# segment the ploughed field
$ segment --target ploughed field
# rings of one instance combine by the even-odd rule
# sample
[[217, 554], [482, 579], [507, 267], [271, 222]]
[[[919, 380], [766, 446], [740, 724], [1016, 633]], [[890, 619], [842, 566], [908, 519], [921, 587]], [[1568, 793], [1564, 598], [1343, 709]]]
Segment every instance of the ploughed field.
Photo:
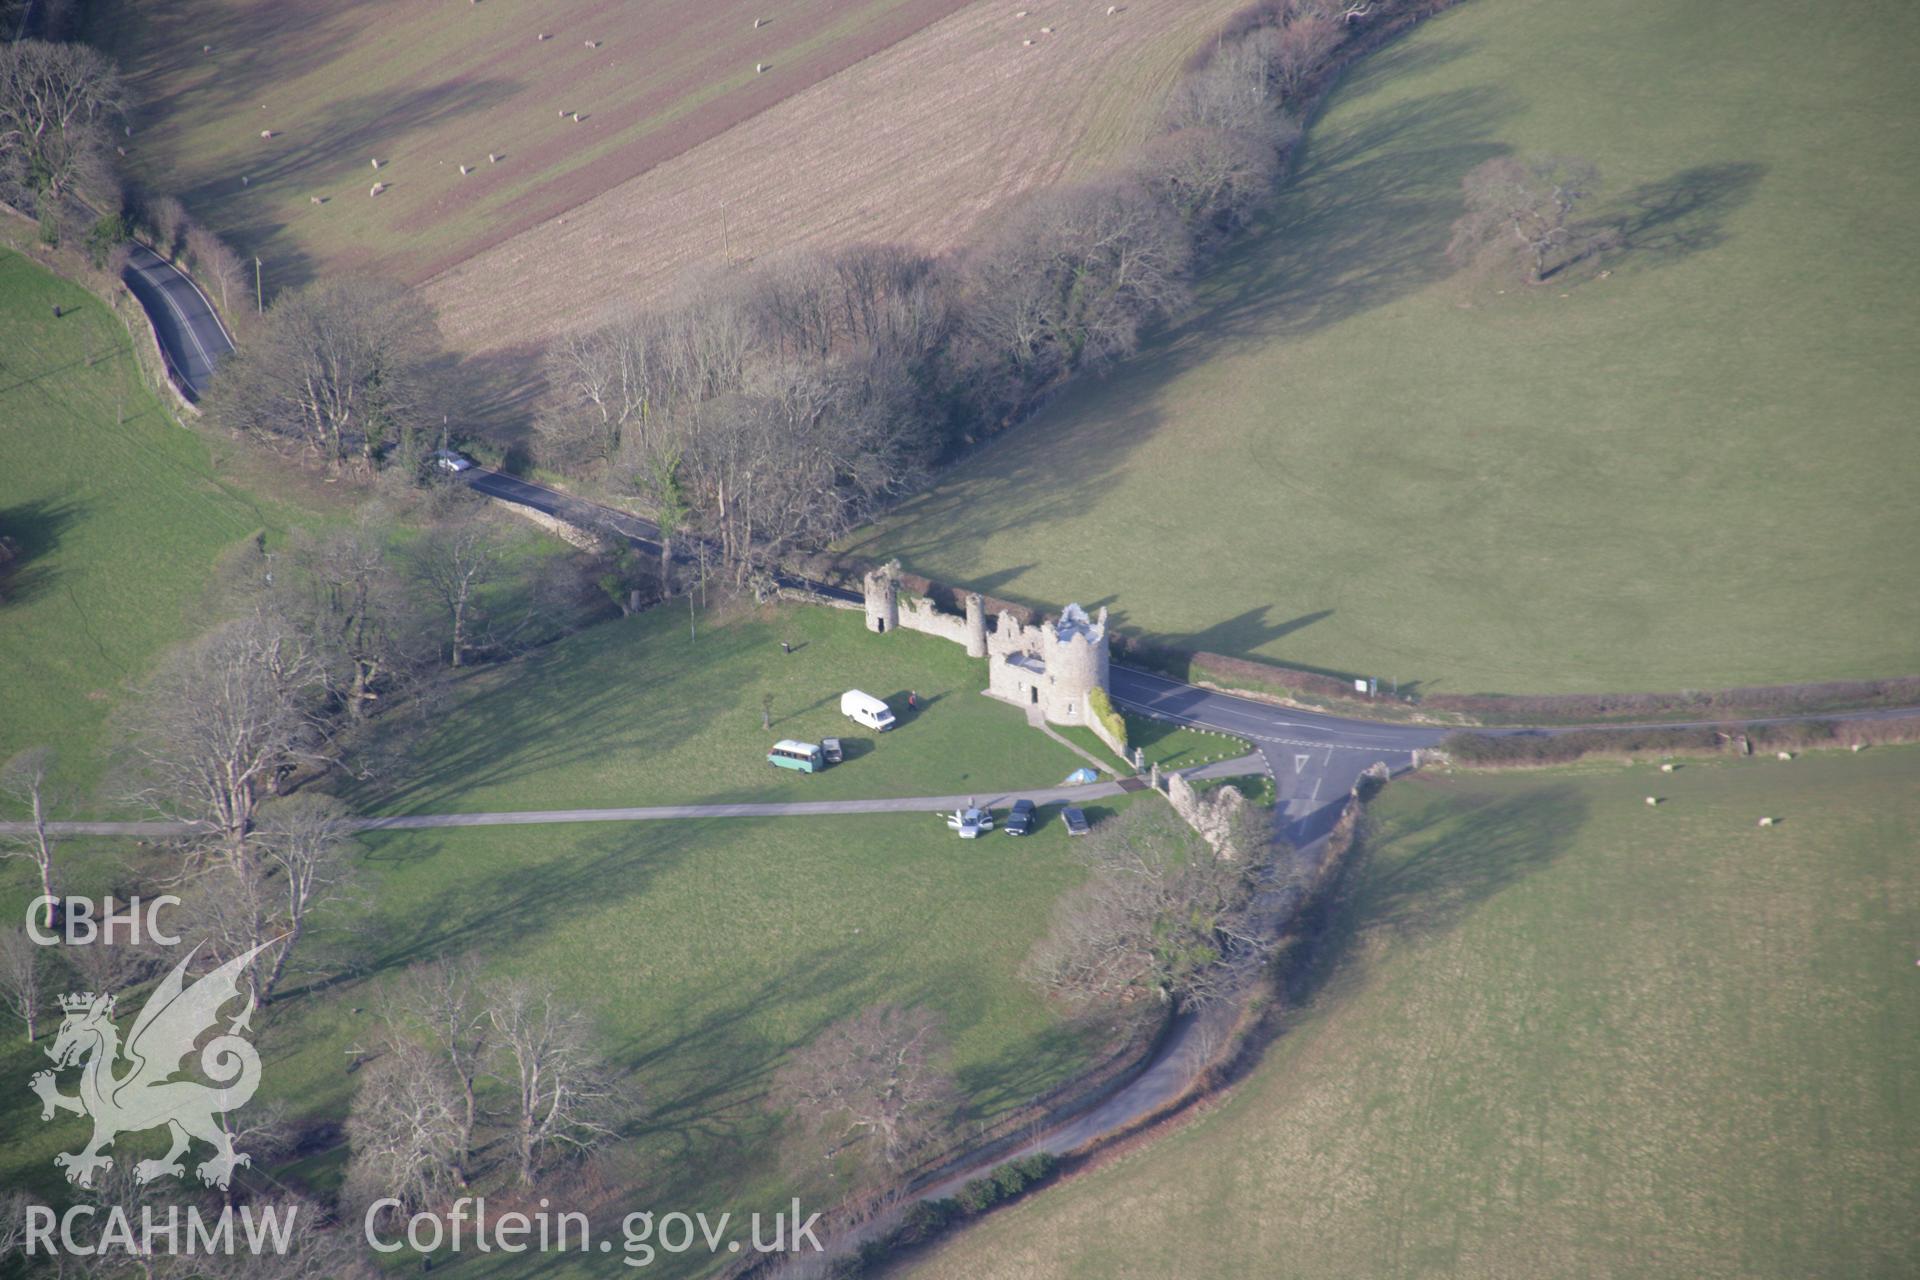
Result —
[[245, 256], [262, 256], [270, 287], [300, 284], [325, 269], [372, 264], [430, 286], [454, 344], [469, 349], [539, 343], [558, 325], [588, 322], [613, 304], [667, 288], [684, 268], [761, 256], [798, 243], [893, 239], [943, 245], [963, 234], [986, 207], [1144, 133], [1182, 63], [1234, 3], [1142, 0], [1110, 18], [1091, 0], [1013, 7], [955, 0], [685, 0], [382, 5], [331, 0], [178, 0], [157, 5], [108, 0], [89, 33], [122, 62], [142, 100], [127, 162], [153, 191], [174, 194]]

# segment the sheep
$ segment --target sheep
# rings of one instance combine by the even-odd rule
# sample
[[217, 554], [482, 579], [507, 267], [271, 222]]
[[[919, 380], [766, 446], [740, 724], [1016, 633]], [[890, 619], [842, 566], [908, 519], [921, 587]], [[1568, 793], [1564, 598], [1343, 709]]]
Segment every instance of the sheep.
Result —
[[463, 163], [458, 166], [460, 175], [466, 176], [472, 171], [472, 167]]
[[269, 129], [260, 131], [260, 137], [263, 139], [272, 139], [275, 135], [275, 131]]
[[1023, 40], [1023, 47], [1030, 48], [1034, 44], [1033, 40], [1031, 38]]
[[1053, 34], [1053, 28], [1049, 26], [1043, 26], [1040, 30], [1040, 34]]
[[1856, 741], [1850, 745], [1850, 752], [1857, 753], [1863, 749], [1864, 744]]
[[1793, 753], [1784, 750], [1777, 752], [1777, 759], [1781, 761], [1791, 761], [1794, 757]]
[[753, 21], [753, 29], [760, 29], [766, 19], [760, 18], [755, 18]]
[[571, 118], [574, 123], [580, 123], [583, 117], [577, 112], [571, 113]]
[[1645, 804], [1650, 807], [1659, 805], [1659, 798], [1650, 795], [1645, 798]]
[[213, 50], [213, 46], [209, 44], [203, 44], [202, 49], [203, 55], [210, 54]]
[[244, 174], [240, 180], [243, 187], [250, 185], [250, 178]]
[[1675, 770], [1675, 765], [1671, 763], [1664, 763], [1660, 766], [1661, 772], [1672, 774]]
[[756, 63], [755, 68], [756, 74], [763, 74], [767, 69], [767, 64], [763, 63]]
[[322, 205], [327, 201], [325, 197], [315, 195], [310, 197], [310, 204], [317, 206]]
[[382, 193], [386, 188], [385, 182], [375, 182], [370, 189], [370, 197], [376, 197]]
[[589, 49], [597, 49], [602, 42], [590, 39], [583, 42], [585, 47]]
[[1775, 818], [1768, 816], [1763, 816], [1758, 821], [1758, 826], [1763, 828], [1772, 827], [1775, 823]]
[[371, 167], [377, 171], [380, 167], [381, 163], [377, 157], [371, 159]]
[[537, 33], [537, 42], [544, 42], [551, 38], [549, 33]]
[[1106, 16], [1115, 16], [1119, 11], [1118, 5], [1109, 5], [1106, 11]]
[[488, 162], [490, 164], [496, 164], [498, 161], [498, 157], [495, 153], [489, 152], [487, 156]]
[[115, 149], [118, 155], [124, 158], [128, 154], [123, 146], [116, 145]]

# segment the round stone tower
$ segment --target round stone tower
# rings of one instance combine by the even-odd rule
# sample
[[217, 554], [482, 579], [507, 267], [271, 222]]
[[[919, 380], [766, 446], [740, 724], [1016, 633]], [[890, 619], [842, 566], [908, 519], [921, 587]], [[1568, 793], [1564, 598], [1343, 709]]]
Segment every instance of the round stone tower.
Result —
[[972, 658], [984, 658], [987, 654], [984, 602], [982, 596], [976, 592], [970, 592], [965, 596], [966, 652]]
[[1066, 723], [1087, 723], [1089, 719], [1087, 695], [1094, 688], [1106, 689], [1109, 677], [1109, 652], [1106, 608], [1102, 608], [1092, 621], [1076, 603], [1067, 607], [1058, 620], [1043, 625], [1043, 657], [1048, 678], [1045, 712], [1048, 720]]
[[882, 634], [890, 633], [898, 628], [898, 610], [896, 574], [899, 566], [897, 561], [890, 562], [865, 574], [863, 583], [866, 624], [870, 631]]

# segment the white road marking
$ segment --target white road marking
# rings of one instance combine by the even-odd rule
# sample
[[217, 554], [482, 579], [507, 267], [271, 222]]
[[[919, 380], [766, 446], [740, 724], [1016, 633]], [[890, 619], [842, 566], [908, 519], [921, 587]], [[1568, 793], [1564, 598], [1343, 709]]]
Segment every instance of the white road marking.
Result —
[[1306, 764], [1311, 759], [1309, 754], [1296, 753], [1294, 756], [1296, 775], [1302, 773]]

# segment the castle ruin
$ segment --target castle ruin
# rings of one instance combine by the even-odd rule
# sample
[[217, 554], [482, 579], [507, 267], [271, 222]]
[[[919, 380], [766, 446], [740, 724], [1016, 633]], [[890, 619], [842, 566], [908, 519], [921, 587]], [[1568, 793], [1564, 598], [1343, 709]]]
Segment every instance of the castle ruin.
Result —
[[1010, 612], [1002, 611], [988, 631], [983, 598], [978, 592], [965, 595], [963, 618], [938, 611], [930, 598], [917, 597], [903, 608], [899, 599], [897, 563], [890, 563], [864, 575], [864, 605], [868, 629], [880, 635], [902, 628], [941, 636], [964, 646], [970, 656], [988, 659], [988, 695], [1027, 708], [1034, 708], [1049, 723], [1088, 726], [1105, 735], [1087, 700], [1091, 690], [1108, 688], [1109, 646], [1107, 611], [1103, 607], [1093, 619], [1077, 604], [1069, 605], [1058, 618], [1023, 626]]

